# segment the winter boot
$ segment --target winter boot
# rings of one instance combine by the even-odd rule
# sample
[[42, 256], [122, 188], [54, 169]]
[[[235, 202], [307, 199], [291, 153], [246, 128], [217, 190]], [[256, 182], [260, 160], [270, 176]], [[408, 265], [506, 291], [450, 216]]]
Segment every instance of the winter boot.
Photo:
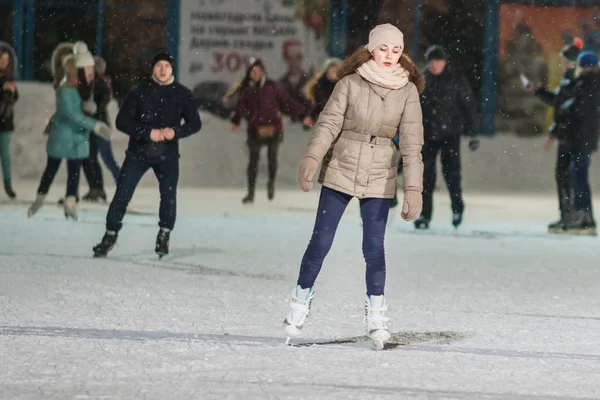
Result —
[[77, 221], [78, 218], [77, 213], [77, 205], [75, 196], [68, 196], [65, 198], [64, 207], [64, 214], [66, 219], [71, 218], [76, 221]]
[[107, 201], [107, 197], [105, 192], [104, 189], [100, 188], [92, 188], [87, 194], [83, 196], [82, 200], [86, 202], [99, 202], [100, 200], [104, 203], [108, 202]]
[[170, 230], [161, 227], [157, 236], [155, 250], [156, 254], [158, 254], [159, 258], [162, 259], [162, 257], [169, 254], [170, 234]]
[[456, 213], [453, 213], [452, 221], [452, 225], [456, 228], [462, 223], [462, 213], [454, 212]]
[[94, 258], [103, 258], [107, 256], [108, 252], [112, 250], [117, 242], [118, 234], [115, 232], [106, 231], [100, 243], [93, 247]]
[[271, 202], [274, 198], [275, 192], [274, 182], [272, 181], [271, 180], [268, 184], [267, 189], [268, 198]]
[[36, 214], [43, 205], [45, 200], [46, 195], [40, 194], [36, 195], [36, 199], [32, 204], [28, 210], [28, 217], [31, 217]]
[[286, 344], [289, 343], [290, 338], [299, 336], [303, 327], [305, 320], [310, 315], [312, 301], [314, 296], [314, 292], [313, 288], [302, 289], [298, 284], [292, 292], [292, 299], [290, 303], [291, 310], [290, 310], [283, 323], [284, 331], [287, 336]]
[[16, 198], [16, 194], [13, 189], [10, 180], [5, 180], [4, 183], [4, 188], [7, 195], [10, 199], [14, 199]]
[[422, 215], [421, 215], [414, 221], [414, 225], [416, 229], [424, 230], [429, 229], [429, 219], [426, 218]]
[[384, 316], [387, 310], [387, 306], [384, 295], [380, 295], [376, 296], [372, 295], [370, 296], [366, 296], [365, 303], [365, 318], [364, 316], [365, 330], [367, 335], [373, 342], [377, 350], [383, 349], [384, 343], [390, 339], [390, 334], [386, 323], [390, 319]]
[[577, 211], [572, 214], [572, 218], [567, 224], [566, 229], [566, 233], [570, 234], [579, 235], [586, 235], [597, 236], [596, 225], [592, 215], [590, 211]]

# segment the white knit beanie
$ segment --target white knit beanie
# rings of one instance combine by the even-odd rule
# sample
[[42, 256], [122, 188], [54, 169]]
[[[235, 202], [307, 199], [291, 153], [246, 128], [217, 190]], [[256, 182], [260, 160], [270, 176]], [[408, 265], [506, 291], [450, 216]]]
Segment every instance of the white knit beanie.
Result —
[[93, 55], [89, 52], [88, 47], [85, 42], [79, 41], [73, 44], [73, 54], [75, 59], [75, 63], [77, 68], [90, 67], [94, 67], [95, 63]]
[[404, 49], [404, 45], [403, 34], [398, 28], [391, 24], [388, 23], [384, 24], [378, 25], [370, 31], [369, 36], [369, 43], [365, 46], [369, 52], [373, 52], [378, 46], [383, 45], [390, 45], [399, 46], [401, 51]]

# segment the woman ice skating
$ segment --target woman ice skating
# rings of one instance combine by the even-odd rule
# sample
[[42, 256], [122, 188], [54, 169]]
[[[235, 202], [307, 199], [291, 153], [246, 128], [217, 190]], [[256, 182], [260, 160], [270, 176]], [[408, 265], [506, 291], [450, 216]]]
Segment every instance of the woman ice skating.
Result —
[[236, 131], [243, 116], [247, 116], [248, 120], [247, 133], [247, 141], [250, 155], [247, 170], [248, 192], [242, 201], [246, 205], [254, 202], [255, 188], [261, 147], [268, 146], [268, 167], [269, 171], [268, 190], [268, 199], [273, 200], [275, 192], [275, 182], [278, 166], [278, 156], [279, 146], [283, 139], [282, 111], [287, 110], [296, 119], [304, 119], [304, 124], [310, 124], [304, 105], [295, 100], [281, 88], [279, 84], [267, 78], [265, 67], [260, 59], [253, 59], [248, 67], [245, 79], [241, 83], [239, 90], [240, 96], [232, 120], [232, 131]]
[[36, 199], [28, 210], [28, 217], [32, 216], [43, 206], [46, 196], [60, 166], [62, 159], [67, 159], [68, 177], [64, 213], [67, 218], [77, 219], [76, 195], [78, 188], [80, 171], [83, 160], [89, 156], [89, 132], [93, 131], [103, 136], [110, 136], [111, 128], [102, 122], [86, 116], [82, 108], [82, 100], [78, 89], [80, 82], [77, 64], [83, 60], [72, 56], [66, 56], [64, 60], [63, 67], [67, 78], [61, 83], [56, 92], [56, 113], [52, 116], [49, 126], [49, 135], [46, 148], [48, 157], [46, 167], [41, 179]]
[[[98, 158], [99, 153], [105, 164], [111, 173], [116, 183], [120, 172], [120, 168], [113, 154], [110, 138], [104, 138], [92, 133], [90, 140], [90, 156], [83, 165], [90, 190], [87, 194], [83, 196], [82, 200], [92, 202], [106, 202], [107, 198], [104, 186], [104, 182], [102, 170]], [[88, 107], [89, 115], [110, 125], [108, 117], [107, 107], [111, 99], [112, 93], [105, 79], [106, 63], [104, 59], [100, 57], [94, 57], [94, 73], [95, 77], [93, 83], [93, 107]]]
[[11, 140], [14, 129], [14, 106], [19, 97], [16, 85], [17, 73], [17, 64], [13, 49], [6, 43], [0, 41], [0, 156], [5, 192], [10, 199], [17, 198], [12, 186], [11, 159]]
[[346, 60], [339, 72], [340, 79], [319, 118], [298, 171], [298, 182], [303, 191], [310, 191], [319, 163], [323, 162], [319, 178], [322, 187], [314, 229], [307, 249], [302, 260], [298, 281], [293, 291], [290, 311], [284, 321], [284, 330], [288, 338], [298, 336], [309, 313], [314, 294], [314, 284], [325, 258], [331, 247], [338, 224], [350, 200], [354, 197], [359, 199], [363, 223], [363, 251], [366, 267], [365, 331], [379, 349], [390, 338], [385, 315], [387, 308], [384, 293], [386, 274], [384, 239], [388, 213], [395, 189], [397, 152], [392, 140], [399, 134], [399, 148], [404, 164], [404, 201], [401, 216], [408, 221], [417, 219], [422, 207], [423, 165], [421, 155], [423, 140], [422, 116], [417, 86], [423, 86], [422, 79], [408, 58], [402, 54], [404, 45], [402, 32], [391, 24], [377, 25], [369, 34], [369, 43]]
[[160, 195], [159, 222], [159, 230], [156, 240], [155, 251], [160, 257], [169, 254], [170, 234], [176, 224], [177, 188], [179, 176], [179, 141], [199, 131], [202, 125], [196, 104], [192, 92], [186, 87], [174, 80], [174, 59], [169, 53], [159, 53], [152, 59], [152, 77], [130, 89], [116, 118], [116, 127], [130, 137], [125, 159], [119, 177], [115, 194], [109, 207], [106, 219], [106, 230], [101, 242], [93, 247], [94, 257], [106, 257], [116, 243], [128, 205], [141, 178], [151, 168], [158, 179]]
[[310, 116], [312, 121], [316, 121], [319, 115], [324, 108], [331, 95], [338, 80], [338, 71], [342, 63], [342, 60], [335, 58], [330, 58], [325, 61], [323, 70], [318, 73], [308, 82], [304, 88], [304, 96], [311, 104], [311, 109]]

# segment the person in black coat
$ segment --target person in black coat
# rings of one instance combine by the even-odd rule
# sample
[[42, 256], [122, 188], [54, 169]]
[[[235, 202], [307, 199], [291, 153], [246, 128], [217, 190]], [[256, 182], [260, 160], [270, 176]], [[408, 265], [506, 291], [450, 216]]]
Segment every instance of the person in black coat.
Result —
[[[99, 148], [107, 139], [100, 137], [92, 132], [90, 138], [90, 155], [83, 165], [84, 173], [88, 182], [90, 190], [82, 199], [85, 201], [95, 202], [99, 200], [106, 202], [106, 196], [102, 171], [98, 158]], [[109, 125], [107, 114], [107, 108], [111, 98], [111, 93], [105, 81], [97, 76], [93, 79], [93, 98], [92, 107], [85, 111], [89, 115]]]
[[443, 47], [436, 45], [429, 48], [425, 55], [428, 67], [424, 74], [426, 83], [425, 89], [421, 96], [424, 131], [424, 145], [422, 151], [424, 167], [423, 214], [414, 222], [416, 229], [428, 229], [433, 210], [433, 194], [436, 178], [436, 165], [437, 155], [441, 152], [442, 171], [450, 194], [453, 215], [452, 223], [456, 228], [462, 221], [462, 216], [464, 209], [461, 184], [460, 136], [464, 134], [470, 136], [469, 147], [474, 152], [479, 146], [479, 142], [475, 135], [478, 124], [476, 103], [470, 87], [464, 76], [453, 71], [446, 63], [447, 58]]
[[128, 205], [132, 198], [135, 188], [144, 174], [152, 168], [159, 182], [160, 197], [159, 224], [160, 229], [157, 237], [155, 251], [161, 257], [168, 254], [170, 233], [175, 224], [176, 214], [176, 193], [179, 175], [179, 141], [201, 130], [201, 122], [192, 92], [184, 86], [174, 81], [173, 72], [174, 59], [167, 53], [158, 53], [152, 61], [153, 71], [152, 78], [137, 85], [129, 92], [121, 107], [116, 120], [116, 128], [130, 136], [126, 157], [121, 169], [116, 191], [108, 211], [106, 222], [106, 232], [101, 242], [93, 248], [95, 257], [105, 257], [114, 246]]
[[568, 233], [575, 234], [596, 235], [596, 224], [593, 217], [592, 202], [592, 197], [589, 180], [589, 171], [592, 153], [598, 151], [598, 144], [600, 128], [600, 69], [598, 59], [595, 53], [584, 51], [578, 55], [578, 70], [574, 88], [574, 94], [571, 100], [566, 102], [563, 107], [571, 110], [572, 128], [568, 140], [571, 146], [571, 162], [570, 167], [571, 177], [574, 193], [574, 210], [566, 228]]
[[550, 136], [545, 147], [550, 146], [554, 140], [558, 141], [555, 171], [555, 177], [557, 185], [560, 215], [560, 220], [549, 225], [547, 230], [551, 233], [564, 233], [572, 208], [572, 187], [570, 178], [571, 146], [568, 140], [573, 128], [571, 114], [564, 106], [573, 96], [576, 81], [575, 76], [575, 70], [577, 63], [577, 58], [580, 52], [580, 47], [573, 44], [564, 47], [561, 51], [561, 64], [564, 69], [564, 75], [558, 88], [550, 90], [545, 87], [536, 88], [532, 82], [527, 88], [533, 91], [538, 98], [554, 108], [554, 120], [550, 130]]

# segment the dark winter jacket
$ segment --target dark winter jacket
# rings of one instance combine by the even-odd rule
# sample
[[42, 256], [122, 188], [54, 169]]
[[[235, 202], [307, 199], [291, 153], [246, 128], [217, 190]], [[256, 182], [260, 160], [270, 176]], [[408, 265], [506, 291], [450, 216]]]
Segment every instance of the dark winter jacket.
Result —
[[107, 108], [111, 98], [111, 92], [105, 80], [97, 77], [94, 82], [94, 100], [96, 104], [97, 108], [96, 112], [93, 117], [109, 125], [109, 120], [107, 110]]
[[576, 80], [575, 79], [575, 69], [571, 69], [566, 71], [558, 88], [554, 90], [550, 90], [544, 87], [540, 88], [535, 91], [535, 95], [547, 104], [554, 108], [554, 121], [550, 129], [550, 135], [564, 143], [572, 131], [571, 122], [571, 114], [567, 107], [563, 107], [567, 101], [573, 97]]
[[337, 81], [333, 81], [327, 78], [326, 74], [324, 74], [319, 79], [312, 90], [313, 92], [314, 103], [312, 107], [311, 113], [311, 117], [313, 121], [317, 120], [319, 115], [324, 108], [328, 100], [332, 93]]
[[461, 135], [475, 136], [478, 125], [477, 106], [469, 84], [464, 76], [453, 71], [448, 65], [440, 75], [433, 75], [428, 70], [424, 71], [426, 86], [421, 96], [425, 140], [441, 140], [451, 137], [457, 137]]
[[241, 118], [245, 116], [248, 120], [248, 129], [247, 131], [249, 140], [258, 139], [257, 127], [262, 126], [276, 126], [277, 131], [282, 131], [283, 127], [282, 118], [282, 111], [288, 111], [294, 120], [304, 117], [306, 114], [306, 108], [294, 99], [282, 89], [280, 85], [273, 81], [267, 79], [262, 81], [255, 87], [250, 87], [242, 91], [234, 112], [232, 119], [233, 124], [239, 125]]
[[[137, 158], [150, 159], [165, 159], [179, 156], [179, 148], [178, 141], [199, 131], [201, 127], [201, 122], [192, 92], [187, 88], [177, 82], [167, 85], [160, 85], [151, 79], [134, 86], [127, 95], [120, 109], [116, 119], [116, 128], [130, 136], [128, 153]], [[172, 128], [175, 132], [175, 138], [168, 141], [152, 142], [150, 138], [151, 129]], [[184, 124], [180, 124], [183, 118]]]
[[0, 132], [14, 131], [14, 105], [19, 97], [18, 91], [12, 92], [7, 90], [3, 90], [3, 86], [7, 81], [6, 77], [0, 76]]
[[[297, 83], [295, 84], [291, 82], [289, 72], [279, 79], [279, 84], [284, 91], [296, 102], [302, 104], [305, 108], [309, 109], [309, 104], [308, 100], [304, 97], [303, 93], [303, 89], [309, 81], [309, 77], [305, 74], [301, 75]], [[287, 114], [289, 114], [287, 110], [282, 110]]]
[[570, 108], [573, 128], [568, 140], [572, 147], [572, 151], [577, 152], [594, 152], [598, 150], [598, 145], [600, 126], [600, 71], [589, 71], [576, 78], [574, 85], [574, 92], [571, 101], [566, 101], [564, 107]]

